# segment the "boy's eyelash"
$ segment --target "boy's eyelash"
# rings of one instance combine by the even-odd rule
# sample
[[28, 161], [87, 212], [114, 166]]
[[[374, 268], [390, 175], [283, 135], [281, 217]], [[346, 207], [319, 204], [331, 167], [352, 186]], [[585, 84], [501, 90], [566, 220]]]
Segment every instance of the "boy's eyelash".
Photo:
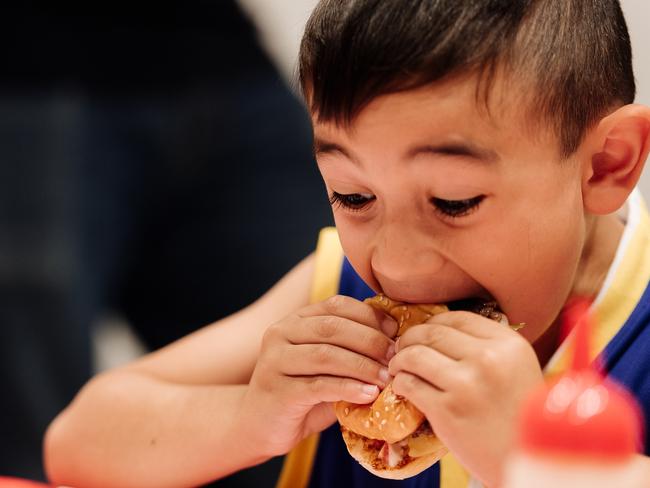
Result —
[[[480, 195], [472, 198], [459, 200], [448, 200], [437, 198], [431, 198], [431, 202], [437, 212], [447, 218], [458, 218], [466, 216], [476, 210], [484, 199], [486, 195]], [[357, 211], [361, 210], [377, 197], [368, 197], [358, 193], [350, 194], [341, 194], [333, 191], [329, 199], [332, 206], [342, 207], [348, 210]]]
[[484, 199], [486, 195], [480, 195], [472, 198], [460, 200], [446, 200], [438, 198], [431, 198], [431, 202], [437, 212], [448, 218], [457, 218], [466, 216], [477, 210], [479, 206]]
[[345, 208], [346, 209], [354, 211], [359, 211], [376, 198], [373, 196], [369, 198], [363, 195], [357, 193], [353, 194], [341, 194], [333, 191], [329, 199], [331, 205]]

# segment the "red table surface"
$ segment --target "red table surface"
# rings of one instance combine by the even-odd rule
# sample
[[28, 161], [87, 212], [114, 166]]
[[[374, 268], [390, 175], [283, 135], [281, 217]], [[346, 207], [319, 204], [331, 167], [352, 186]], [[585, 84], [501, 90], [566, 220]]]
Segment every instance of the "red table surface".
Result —
[[16, 478], [12, 477], [4, 477], [0, 476], [0, 488], [51, 488], [51, 485], [29, 480]]

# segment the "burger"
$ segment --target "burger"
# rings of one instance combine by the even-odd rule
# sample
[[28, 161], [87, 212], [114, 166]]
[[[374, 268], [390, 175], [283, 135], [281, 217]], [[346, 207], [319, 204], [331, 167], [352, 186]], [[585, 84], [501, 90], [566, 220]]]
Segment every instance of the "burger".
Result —
[[[343, 438], [349, 452], [363, 467], [379, 477], [391, 479], [403, 479], [414, 476], [434, 464], [447, 453], [447, 449], [439, 439], [423, 414], [405, 398], [395, 394], [390, 383], [381, 392], [378, 397], [372, 404], [362, 405], [342, 401], [335, 403], [335, 412], [340, 425]], [[398, 336], [402, 334], [411, 326], [424, 323], [432, 316], [451, 310], [465, 310], [474, 312], [496, 321], [507, 323], [505, 317], [497, 308], [496, 302], [487, 302], [479, 300], [465, 300], [448, 305], [434, 304], [408, 304], [395, 301], [383, 295], [378, 295], [364, 301], [393, 317], [398, 323]]]

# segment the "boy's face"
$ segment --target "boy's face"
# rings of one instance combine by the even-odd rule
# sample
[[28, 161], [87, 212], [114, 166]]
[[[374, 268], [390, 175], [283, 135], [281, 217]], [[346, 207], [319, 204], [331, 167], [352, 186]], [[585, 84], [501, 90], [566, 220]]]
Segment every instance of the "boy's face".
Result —
[[577, 161], [559, 161], [557, 142], [550, 133], [534, 134], [525, 120], [524, 112], [498, 84], [492, 91], [489, 115], [477, 102], [474, 78], [435, 84], [418, 90], [382, 96], [371, 102], [347, 128], [314, 120], [316, 158], [330, 196], [334, 195], [334, 216], [345, 254], [362, 278], [377, 291], [399, 300], [410, 302], [444, 302], [474, 296], [493, 296], [512, 323], [527, 322], [522, 334], [533, 343], [553, 322], [571, 291], [586, 234], [581, 191], [581, 167]]

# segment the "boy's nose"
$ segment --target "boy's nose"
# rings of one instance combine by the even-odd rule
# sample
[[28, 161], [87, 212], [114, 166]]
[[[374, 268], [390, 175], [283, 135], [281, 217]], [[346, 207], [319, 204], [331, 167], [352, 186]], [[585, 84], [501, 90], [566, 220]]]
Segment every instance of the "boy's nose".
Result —
[[443, 269], [446, 259], [432, 247], [421, 242], [417, 243], [416, 239], [400, 236], [389, 239], [386, 234], [383, 239], [377, 242], [372, 254], [371, 265], [375, 278], [381, 286], [384, 293], [396, 300], [411, 302], [424, 302], [436, 299], [439, 292], [435, 283], [444, 277]]

